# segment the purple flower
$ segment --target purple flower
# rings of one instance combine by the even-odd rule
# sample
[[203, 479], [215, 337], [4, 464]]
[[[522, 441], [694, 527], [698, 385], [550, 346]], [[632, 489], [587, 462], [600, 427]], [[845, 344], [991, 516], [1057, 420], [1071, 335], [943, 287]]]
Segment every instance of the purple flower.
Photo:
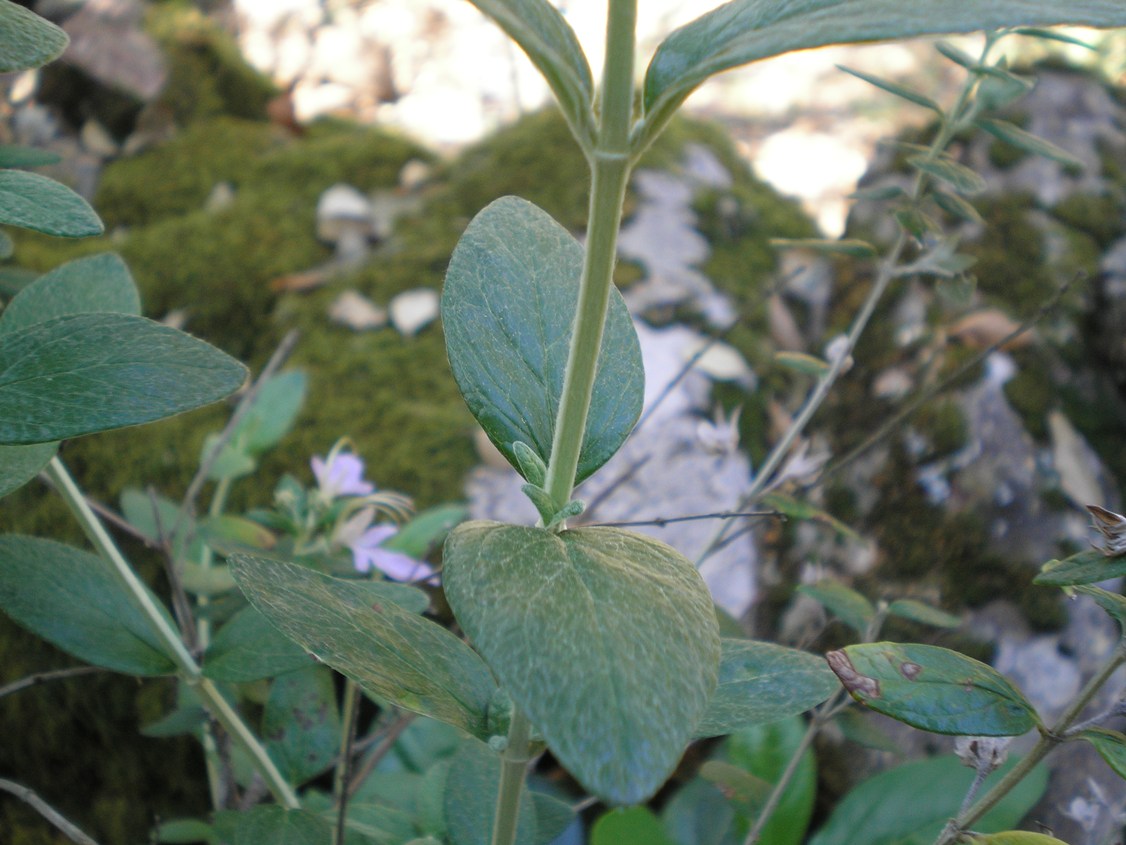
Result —
[[374, 492], [374, 484], [363, 480], [364, 463], [360, 458], [348, 452], [334, 450], [329, 454], [327, 462], [316, 456], [312, 457], [311, 466], [321, 492], [325, 499], [331, 500], [341, 496], [364, 496]]
[[390, 525], [370, 525], [376, 513], [374, 508], [368, 507], [360, 510], [339, 525], [334, 533], [334, 540], [352, 551], [355, 569], [364, 574], [375, 568], [392, 580], [404, 581], [427, 578], [435, 573], [430, 566], [405, 554], [382, 547], [382, 543], [397, 533], [397, 528]]

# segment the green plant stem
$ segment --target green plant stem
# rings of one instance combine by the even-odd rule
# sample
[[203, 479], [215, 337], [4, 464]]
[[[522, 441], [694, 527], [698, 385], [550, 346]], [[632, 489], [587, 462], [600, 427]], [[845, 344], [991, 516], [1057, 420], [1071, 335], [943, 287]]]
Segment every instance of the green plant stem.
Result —
[[492, 845], [513, 845], [516, 836], [521, 796], [530, 755], [530, 723], [520, 710], [514, 707], [507, 735], [507, 744], [501, 758], [501, 773], [493, 828]]
[[616, 247], [625, 193], [630, 173], [629, 129], [632, 116], [635, 33], [637, 0], [611, 0], [608, 11], [606, 52], [601, 99], [601, 122], [592, 160], [592, 180], [586, 248], [575, 321], [545, 485], [546, 490], [560, 509], [571, 499], [595, 379], [616, 256]]
[[360, 688], [352, 679], [347, 679], [344, 687], [340, 754], [337, 763], [334, 776], [333, 796], [338, 815], [333, 838], [333, 845], [343, 845], [345, 840], [347, 808], [349, 796], [348, 787], [355, 738], [360, 695]]
[[1118, 668], [1126, 663], [1126, 640], [1121, 640], [1105, 664], [1087, 683], [1051, 728], [1041, 730], [1041, 737], [1035, 746], [1023, 757], [986, 793], [968, 808], [964, 810], [947, 826], [936, 840], [934, 845], [951, 845], [975, 822], [988, 812], [1013, 788], [1052, 750], [1063, 741], [1065, 733]]
[[288, 808], [298, 808], [300, 804], [292, 788], [281, 775], [258, 740], [210, 680], [203, 677], [201, 668], [186, 648], [169, 617], [126, 560], [91, 509], [61, 460], [56, 455], [44, 471], [75, 516], [92, 544], [109, 563], [118, 579], [147, 620], [164, 647], [165, 652], [175, 664], [181, 679], [195, 690], [205, 706], [249, 755], [277, 801]]
[[[824, 401], [830, 389], [835, 383], [889, 284], [902, 273], [900, 260], [910, 240], [902, 229], [888, 254], [880, 264], [876, 280], [860, 310], [854, 318], [847, 335], [845, 348], [821, 377], [794, 420], [779, 441], [771, 450], [748, 490], [733, 510], [740, 511], [751, 507], [773, 482], [775, 473], [810, 420]], [[944, 119], [926, 155], [927, 160], [936, 160], [962, 127], [964, 115], [972, 108], [972, 95], [980, 81], [979, 75], [970, 73], [949, 113]], [[696, 561], [697, 567], [721, 547], [731, 525], [725, 523], [718, 527]], [[928, 182], [928, 176], [920, 171], [916, 175], [910, 194], [911, 203], [917, 203], [923, 195]], [[978, 62], [983, 65], [999, 36], [988, 33]]]

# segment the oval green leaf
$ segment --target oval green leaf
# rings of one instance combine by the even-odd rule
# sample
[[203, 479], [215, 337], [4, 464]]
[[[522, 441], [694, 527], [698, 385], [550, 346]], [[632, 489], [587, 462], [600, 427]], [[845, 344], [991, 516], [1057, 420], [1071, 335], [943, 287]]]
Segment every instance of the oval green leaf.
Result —
[[0, 223], [38, 231], [45, 234], [63, 237], [86, 237], [102, 234], [104, 228], [96, 213], [82, 197], [66, 186], [39, 174], [15, 170], [2, 170], [0, 174]]
[[520, 46], [548, 83], [576, 137], [586, 146], [594, 140], [593, 81], [589, 65], [578, 38], [561, 13], [548, 0], [469, 0], [483, 13], [493, 19], [510, 38]]
[[236, 390], [244, 381], [247, 370], [234, 359], [206, 343], [174, 329], [134, 315], [100, 313], [60, 317], [8, 335], [0, 334], [0, 443], [21, 444], [51, 441], [153, 421], [217, 401]]
[[824, 580], [813, 584], [802, 584], [797, 587], [797, 592], [813, 599], [863, 637], [876, 614], [876, 610], [868, 599], [859, 593], [835, 581]]
[[595, 823], [591, 831], [590, 845], [674, 845], [659, 818], [646, 807], [632, 807], [613, 810], [601, 816]]
[[883, 642], [848, 646], [827, 655], [828, 663], [854, 699], [879, 712], [920, 729], [943, 734], [991, 736], [1021, 735], [1037, 726], [1039, 719], [1033, 707], [1015, 687], [989, 666], [952, 650], [926, 645]]
[[1097, 583], [1126, 575], [1126, 555], [1109, 556], [1097, 549], [1089, 549], [1061, 560], [1054, 560], [1044, 564], [1039, 574], [1033, 579], [1033, 583], [1038, 585], [1063, 587]]
[[[809, 841], [809, 845], [928, 845], [936, 839], [946, 823], [958, 813], [960, 805], [974, 778], [974, 773], [952, 754], [903, 764], [867, 779], [852, 790], [839, 802], [826, 822]], [[1037, 766], [974, 825], [975, 830], [986, 833], [1006, 830], [1016, 825], [1036, 803], [1047, 787], [1048, 769], [1042, 764]], [[978, 794], [985, 794], [1017, 761], [1012, 758], [986, 780]]]
[[0, 0], [0, 74], [38, 67], [58, 57], [68, 44], [68, 37], [61, 29], [25, 8], [7, 0]]
[[96, 555], [50, 540], [13, 535], [0, 536], [0, 608], [17, 623], [70, 654], [94, 665], [133, 675], [150, 676], [169, 674], [175, 671], [175, 664], [165, 653], [146, 616], [134, 603], [105, 561]]
[[368, 692], [408, 710], [452, 724], [480, 737], [487, 738], [487, 706], [496, 686], [486, 666], [472, 650], [451, 633], [435, 623], [401, 609], [392, 599], [380, 601], [373, 593], [373, 584], [337, 579], [292, 563], [239, 553], [230, 557], [231, 570], [247, 598], [273, 625], [323, 662], [355, 681]]
[[35, 147], [5, 144], [0, 146], [0, 168], [29, 168], [55, 164], [61, 161], [61, 156], [51, 151]]
[[1118, 731], [1104, 728], [1092, 727], [1079, 732], [1079, 737], [1093, 745], [1100, 755], [1119, 777], [1126, 779], [1126, 735]]
[[970, 837], [969, 841], [978, 845], [1067, 845], [1067, 843], [1046, 834], [1024, 831], [1014, 830], [991, 834], [978, 835]]
[[906, 599], [898, 599], [891, 602], [887, 611], [890, 615], [931, 626], [942, 628], [958, 628], [962, 623], [961, 618], [916, 600]]
[[695, 736], [703, 737], [727, 734], [750, 725], [768, 723], [803, 713], [827, 700], [840, 686], [839, 681], [822, 658], [809, 653], [765, 642], [724, 638], [721, 642], [722, 650], [717, 687], [695, 732]]
[[[545, 464], [549, 462], [575, 314], [583, 257], [583, 247], [562, 227], [532, 203], [507, 196], [490, 204], [474, 218], [458, 243], [448, 268], [442, 298], [442, 314], [447, 351], [454, 376], [469, 408], [497, 448], [519, 470], [512, 444], [519, 440], [530, 446]], [[644, 372], [636, 333], [621, 294], [612, 288], [593, 395], [577, 472], [576, 484], [598, 469], [617, 451], [639, 418], [643, 400]]]
[[294, 785], [300, 785], [329, 768], [340, 750], [341, 724], [332, 672], [324, 666], [308, 666], [303, 670], [287, 674], [273, 682], [263, 713], [261, 731], [269, 754], [287, 781]]
[[10, 446], [0, 446], [0, 498], [16, 490], [37, 476], [56, 454], [58, 447], [57, 441], [30, 445]]
[[1056, 161], [1067, 166], [1080, 167], [1085, 166], [1082, 161], [1061, 148], [1044, 139], [1032, 134], [1009, 122], [988, 118], [979, 118], [976, 122], [978, 126], [1001, 140], [1026, 152]]
[[651, 796], [671, 773], [704, 712], [716, 683], [720, 651], [718, 626], [711, 598], [694, 565], [673, 549], [653, 539], [612, 528], [585, 528], [555, 533], [542, 529], [478, 521], [461, 524], [448, 538], [443, 558], [446, 596], [460, 624], [518, 706], [538, 728], [557, 757], [587, 789], [611, 803], [634, 804]]
[[1051, 0], [996, 0], [968, 3], [963, 0], [929, 0], [911, 3], [882, 0], [732, 0], [673, 32], [657, 49], [646, 72], [643, 93], [645, 120], [636, 146], [646, 147], [693, 89], [713, 75], [753, 61], [803, 49], [828, 45], [896, 39], [932, 34], [989, 30], [1020, 25], [1039, 26], [1073, 24], [1100, 27], [1126, 27], [1126, 7], [1118, 0], [1077, 0], [1064, 4]]
[[240, 611], [220, 628], [204, 655], [203, 670], [205, 676], [222, 682], [244, 683], [282, 675], [310, 666], [313, 660], [304, 649], [277, 629], [254, 607], [250, 606]]
[[41, 276], [15, 296], [0, 315], [0, 334], [9, 334], [59, 317], [104, 312], [140, 315], [141, 307], [138, 290], [124, 261], [115, 253], [104, 253], [68, 262]]

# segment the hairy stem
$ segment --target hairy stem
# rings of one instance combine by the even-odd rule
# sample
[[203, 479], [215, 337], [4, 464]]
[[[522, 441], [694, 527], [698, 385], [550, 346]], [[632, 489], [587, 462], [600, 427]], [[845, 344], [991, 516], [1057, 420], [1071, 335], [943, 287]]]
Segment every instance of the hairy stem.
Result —
[[592, 160], [592, 181], [586, 249], [575, 320], [545, 486], [556, 505], [562, 508], [571, 498], [592, 395], [616, 257], [616, 247], [626, 187], [630, 172], [629, 129], [632, 112], [636, 12], [637, 0], [611, 0], [608, 13], [606, 57], [603, 76], [601, 122]]
[[258, 740], [210, 680], [203, 677], [200, 666], [186, 648], [167, 613], [133, 570], [88, 504], [61, 460], [56, 455], [44, 470], [79, 522], [90, 541], [111, 566], [114, 573], [137, 607], [145, 616], [168, 656], [175, 664], [181, 679], [195, 690], [205, 706], [249, 755], [277, 801], [287, 807], [299, 808], [299, 802], [292, 788], [281, 775]]
[[501, 774], [493, 828], [492, 845], [512, 845], [516, 837], [520, 803], [527, 767], [530, 757], [530, 724], [522, 712], [514, 707], [507, 737], [507, 744], [501, 759]]

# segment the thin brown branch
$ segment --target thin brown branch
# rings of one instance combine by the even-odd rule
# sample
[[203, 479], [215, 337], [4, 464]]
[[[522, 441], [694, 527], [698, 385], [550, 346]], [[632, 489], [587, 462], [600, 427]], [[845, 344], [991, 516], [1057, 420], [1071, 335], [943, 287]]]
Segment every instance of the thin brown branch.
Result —
[[107, 671], [100, 667], [92, 666], [79, 666], [70, 668], [37, 673], [10, 683], [0, 688], [0, 698], [7, 696], [31, 687], [57, 680], [62, 680]]
[[405, 712], [399, 714], [396, 719], [387, 727], [378, 744], [355, 771], [351, 778], [346, 791], [347, 797], [352, 798], [360, 788], [378, 764], [394, 746], [402, 734], [417, 717], [414, 713]]
[[5, 779], [0, 779], [0, 790], [7, 792], [28, 804], [39, 813], [68, 838], [79, 845], [97, 845], [99, 844], [48, 804], [33, 791], [29, 788]]
[[948, 388], [994, 353], [1029, 331], [1054, 309], [1073, 284], [1086, 276], [1080, 271], [1073, 279], [1063, 282], [1036, 311], [1013, 330], [965, 362], [951, 374], [940, 382], [920, 392], [863, 441], [837, 460], [829, 463], [817, 477], [806, 486], [810, 487], [822, 484], [827, 478], [843, 469], [884, 439], [923, 405], [944, 390]]

